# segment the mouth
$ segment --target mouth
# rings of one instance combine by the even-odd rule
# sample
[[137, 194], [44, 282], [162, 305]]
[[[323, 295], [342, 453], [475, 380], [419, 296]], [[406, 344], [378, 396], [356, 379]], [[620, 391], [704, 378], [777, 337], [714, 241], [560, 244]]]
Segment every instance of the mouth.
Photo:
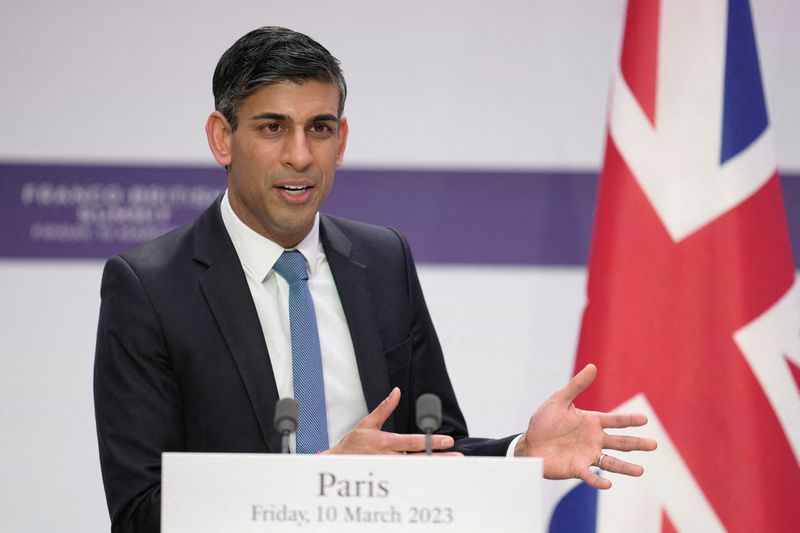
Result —
[[315, 185], [312, 183], [281, 183], [274, 186], [275, 189], [287, 204], [294, 205], [304, 205], [311, 200]]
[[280, 185], [276, 187], [283, 191], [292, 196], [299, 196], [309, 190], [313, 189], [313, 185]]

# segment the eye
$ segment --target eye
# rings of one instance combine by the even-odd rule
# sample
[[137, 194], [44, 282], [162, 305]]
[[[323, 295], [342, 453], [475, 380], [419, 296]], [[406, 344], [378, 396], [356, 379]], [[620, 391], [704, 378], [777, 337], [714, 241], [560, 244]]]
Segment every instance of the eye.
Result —
[[268, 122], [258, 127], [263, 132], [269, 134], [276, 134], [281, 132], [283, 128], [281, 124], [276, 122]]
[[312, 124], [309, 128], [309, 132], [317, 137], [323, 137], [323, 138], [331, 136], [334, 132], [334, 128], [330, 125], [326, 123], [322, 122], [317, 122]]

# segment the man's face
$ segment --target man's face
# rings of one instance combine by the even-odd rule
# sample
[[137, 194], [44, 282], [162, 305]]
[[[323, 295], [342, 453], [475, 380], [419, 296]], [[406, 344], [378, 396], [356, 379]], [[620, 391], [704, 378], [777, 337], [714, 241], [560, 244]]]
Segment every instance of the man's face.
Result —
[[292, 247], [305, 237], [313, 226], [315, 215], [331, 190], [336, 167], [341, 165], [347, 138], [347, 121], [337, 119], [339, 92], [336, 85], [317, 81], [308, 81], [301, 84], [282, 82], [265, 86], [246, 98], [240, 106], [237, 114], [238, 124], [236, 131], [228, 134], [229, 160], [220, 162], [228, 165], [228, 194], [233, 210], [249, 227], [285, 247]]

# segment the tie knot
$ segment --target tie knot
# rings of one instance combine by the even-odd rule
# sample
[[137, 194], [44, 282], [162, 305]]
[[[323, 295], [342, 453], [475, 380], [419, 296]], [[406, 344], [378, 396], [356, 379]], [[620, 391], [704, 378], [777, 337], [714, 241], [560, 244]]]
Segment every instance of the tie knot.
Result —
[[273, 266], [273, 270], [283, 277], [289, 284], [302, 280], [307, 280], [308, 277], [305, 258], [299, 251], [295, 250], [284, 251]]

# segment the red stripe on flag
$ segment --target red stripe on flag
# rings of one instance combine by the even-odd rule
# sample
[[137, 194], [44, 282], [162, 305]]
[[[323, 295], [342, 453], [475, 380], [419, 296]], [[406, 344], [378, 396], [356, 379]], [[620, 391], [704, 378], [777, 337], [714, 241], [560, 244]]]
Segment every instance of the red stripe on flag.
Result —
[[800, 368], [785, 356], [784, 356], [786, 363], [788, 366], [796, 384], [800, 391]]
[[591, 361], [598, 363], [598, 379], [578, 400], [582, 407], [609, 411], [639, 393], [644, 393], [709, 502], [727, 529], [738, 531], [787, 531], [800, 524], [800, 506], [797, 502], [800, 472], [784, 431], [757, 379], [731, 336], [774, 304], [792, 286], [794, 273], [778, 175], [774, 175], [764, 186], [741, 204], [676, 244], [671, 239], [610, 137], [600, 187], [588, 287], [588, 303], [582, 325], [576, 369]]
[[656, 92], [660, 1], [656, 0], [629, 0], [621, 59], [621, 68], [623, 76], [642, 109], [653, 125], [655, 125]]
[[678, 533], [678, 530], [674, 526], [671, 521], [666, 511], [662, 511], [661, 533]]

